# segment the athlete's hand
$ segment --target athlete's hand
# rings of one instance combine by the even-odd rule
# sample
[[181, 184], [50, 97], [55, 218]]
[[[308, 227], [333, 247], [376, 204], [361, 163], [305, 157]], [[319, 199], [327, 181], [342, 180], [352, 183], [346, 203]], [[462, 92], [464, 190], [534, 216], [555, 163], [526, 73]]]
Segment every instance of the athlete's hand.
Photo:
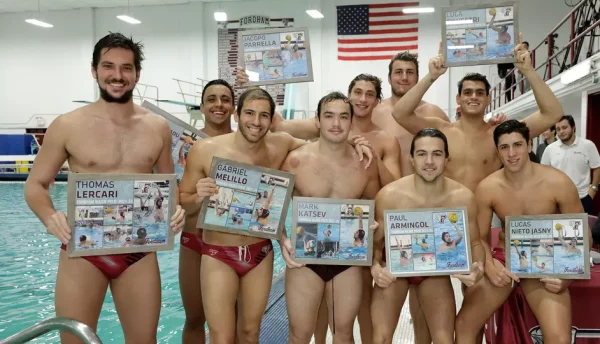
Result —
[[432, 79], [436, 80], [442, 75], [446, 72], [447, 68], [446, 66], [446, 62], [443, 55], [443, 46], [442, 41], [440, 41], [438, 55], [429, 60], [429, 74]]
[[288, 268], [299, 268], [305, 266], [302, 264], [297, 263], [291, 259], [292, 256], [295, 252], [291, 244], [291, 241], [286, 237], [279, 241], [280, 245], [281, 252], [285, 262]]
[[473, 271], [469, 274], [468, 275], [462, 274], [458, 274], [452, 275], [453, 277], [458, 279], [459, 280], [468, 287], [470, 287], [477, 283], [483, 276], [484, 274], [484, 269], [482, 265], [477, 262], [476, 262], [472, 264], [472, 269]]
[[382, 267], [378, 264], [371, 266], [371, 274], [376, 285], [382, 288], [387, 288], [392, 282], [396, 280], [396, 277], [391, 274], [386, 268]]
[[551, 278], [543, 278], [539, 280], [545, 285], [546, 290], [556, 294], [560, 293], [567, 289], [572, 282], [572, 280], [566, 280]]
[[517, 69], [523, 74], [530, 71], [534, 71], [531, 60], [531, 55], [529, 51], [525, 47], [523, 43], [522, 33], [519, 33], [518, 43], [515, 48], [515, 55], [516, 61], [514, 64]]
[[249, 80], [249, 76], [248, 75], [243, 67], [237, 67], [236, 72], [236, 77], [235, 84], [240, 87], [242, 87], [246, 84], [247, 84]]
[[503, 112], [499, 112], [494, 115], [488, 120], [488, 123], [493, 126], [496, 126], [508, 120], [508, 116], [506, 116]]
[[363, 161], [365, 154], [368, 159], [367, 165], [366, 163], [365, 170], [369, 167], [372, 161], [374, 156], [377, 156], [373, 152], [372, 146], [371, 146], [370, 142], [360, 135], [356, 135], [349, 139], [349, 143], [354, 147], [360, 157], [360, 161]]
[[[373, 231], [373, 232], [379, 228], [379, 225], [377, 221], [374, 221], [369, 227], [370, 230]], [[362, 219], [362, 214], [358, 217], [361, 219]]]
[[199, 180], [196, 185], [197, 202], [201, 204], [205, 197], [209, 197], [212, 196], [218, 192], [218, 188], [214, 179], [208, 177]]
[[510, 284], [513, 280], [519, 283], [519, 278], [515, 274], [506, 269], [498, 260], [494, 259], [492, 264], [486, 263], [484, 272], [492, 284], [497, 287], [504, 287]]
[[176, 235], [183, 229], [185, 222], [185, 211], [180, 205], [176, 205], [176, 210], [172, 217], [171, 216], [171, 221], [170, 225], [175, 235]]
[[71, 229], [68, 224], [66, 215], [62, 212], [56, 212], [47, 218], [44, 222], [48, 232], [53, 235], [60, 240], [63, 244], [67, 245], [71, 237]]

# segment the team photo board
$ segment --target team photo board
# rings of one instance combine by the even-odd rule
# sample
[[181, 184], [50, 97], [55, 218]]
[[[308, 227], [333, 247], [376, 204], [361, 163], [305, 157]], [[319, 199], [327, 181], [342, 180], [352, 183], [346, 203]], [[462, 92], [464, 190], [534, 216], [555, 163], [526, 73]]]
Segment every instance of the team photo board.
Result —
[[217, 192], [209, 198], [205, 198], [198, 218], [197, 227], [203, 229], [277, 240], [281, 238], [281, 233], [284, 228], [287, 211], [294, 187], [296, 175], [275, 170], [215, 157], [213, 158], [209, 177], [215, 179], [217, 186]]
[[588, 214], [553, 214], [552, 215], [522, 216], [507, 216], [505, 222], [505, 238], [506, 268], [512, 272], [520, 278], [547, 278], [570, 279], [590, 279], [590, 270], [588, 226]]
[[174, 246], [174, 234], [170, 226], [170, 220], [175, 211], [176, 203], [170, 201], [175, 199], [176, 176], [172, 174], [96, 174], [70, 173], [68, 179], [68, 204], [67, 219], [73, 235], [67, 246], [68, 257], [76, 257], [158, 251], [172, 250]]
[[372, 250], [373, 234], [369, 227], [374, 221], [374, 201], [359, 199], [337, 199], [302, 197], [293, 197], [292, 228], [291, 243], [295, 250], [294, 261], [301, 264], [372, 266]]
[[467, 210], [463, 207], [445, 208], [389, 210], [384, 211], [385, 247], [386, 267], [391, 274], [397, 277], [430, 276], [437, 275], [467, 274], [471, 273], [471, 254]]
[[152, 112], [165, 118], [169, 124], [172, 136], [172, 140], [171, 149], [175, 172], [177, 179], [177, 184], [179, 184], [184, 173], [187, 155], [194, 143], [201, 139], [207, 138], [207, 135], [185, 122], [147, 101], [143, 101], [142, 106]]
[[250, 79], [246, 86], [251, 86], [305, 82], [313, 82], [313, 76], [309, 35], [308, 27], [285, 27], [280, 28], [238, 31], [238, 53], [239, 65], [243, 66]]
[[515, 62], [514, 49], [519, 42], [518, 17], [517, 2], [497, 2], [499, 3], [442, 7], [442, 36], [445, 42], [442, 50], [446, 61], [446, 65], [450, 67], [478, 65], [486, 65]]

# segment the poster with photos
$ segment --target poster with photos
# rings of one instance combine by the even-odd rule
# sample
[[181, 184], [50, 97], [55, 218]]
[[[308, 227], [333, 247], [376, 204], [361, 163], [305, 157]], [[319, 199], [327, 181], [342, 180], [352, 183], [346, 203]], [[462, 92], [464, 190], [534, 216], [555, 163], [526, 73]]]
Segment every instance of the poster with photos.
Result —
[[391, 274], [398, 277], [430, 276], [437, 275], [468, 274], [471, 270], [471, 254], [467, 212], [465, 207], [451, 208], [414, 209], [402, 210], [388, 210], [384, 212], [385, 244], [385, 251], [386, 265]]
[[172, 250], [174, 243], [174, 234], [170, 227], [170, 218], [174, 213], [176, 205], [172, 200], [176, 199], [175, 192], [176, 178], [174, 174], [96, 174], [70, 173], [68, 179], [68, 222], [73, 232], [71, 239], [67, 246], [67, 251], [70, 257], [75, 257]]
[[372, 262], [372, 246], [373, 234], [369, 227], [374, 221], [374, 201], [358, 199], [337, 199], [302, 197], [293, 197], [292, 228], [291, 243], [295, 250], [293, 260], [301, 264], [370, 266]]
[[520, 278], [546, 278], [569, 279], [590, 279], [590, 270], [588, 226], [588, 214], [553, 214], [551, 215], [523, 216], [507, 216], [505, 222], [505, 238], [506, 268], [512, 272]]
[[179, 184], [183, 175], [185, 168], [187, 155], [194, 143], [201, 139], [207, 138], [209, 136], [200, 131], [189, 124], [172, 115], [160, 108], [145, 100], [141, 105], [152, 112], [165, 118], [169, 124], [172, 136], [172, 140], [171, 149], [175, 172], [177, 179], [177, 184]]
[[498, 3], [446, 7], [442, 8], [442, 29], [443, 45], [442, 52], [448, 67], [479, 65], [486, 65], [515, 62], [514, 50], [518, 42], [519, 36], [517, 11], [517, 2], [496, 2]]
[[249, 79], [247, 86], [251, 86], [305, 82], [313, 82], [313, 77], [309, 33], [308, 27], [284, 27], [280, 28], [253, 30], [238, 30], [238, 53], [239, 65], [244, 67]]
[[287, 211], [294, 187], [295, 175], [289, 173], [225, 159], [213, 157], [209, 178], [216, 180], [217, 192], [212, 196], [204, 199], [198, 218], [197, 227], [203, 229], [277, 240], [281, 238], [281, 233], [284, 228]]

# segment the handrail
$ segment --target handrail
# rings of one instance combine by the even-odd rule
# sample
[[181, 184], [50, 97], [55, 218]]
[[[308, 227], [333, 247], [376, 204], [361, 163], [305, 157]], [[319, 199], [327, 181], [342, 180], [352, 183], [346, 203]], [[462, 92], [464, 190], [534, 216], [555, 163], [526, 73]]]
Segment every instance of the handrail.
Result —
[[70, 332], [77, 336], [85, 344], [103, 344], [99, 338], [90, 327], [80, 322], [70, 319], [59, 317], [49, 319], [45, 320], [26, 329], [12, 336], [0, 341], [0, 344], [18, 344], [25, 343], [33, 339], [43, 335], [53, 330], [62, 330]]

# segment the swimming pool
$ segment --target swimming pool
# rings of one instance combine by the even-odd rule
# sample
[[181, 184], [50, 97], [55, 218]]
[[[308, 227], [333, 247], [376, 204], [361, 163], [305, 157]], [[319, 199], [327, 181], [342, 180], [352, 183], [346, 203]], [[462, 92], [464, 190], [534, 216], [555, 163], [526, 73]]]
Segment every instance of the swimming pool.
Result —
[[[1, 183], [0, 188], [0, 229], [4, 234], [0, 246], [0, 340], [8, 337], [38, 322], [55, 316], [54, 307], [54, 289], [58, 264], [59, 244], [58, 240], [47, 234], [43, 226], [28, 208], [23, 196], [24, 183]], [[174, 251], [162, 252], [158, 253], [162, 284], [162, 306], [157, 338], [159, 343], [180, 343], [182, 330], [185, 318], [178, 283], [179, 236], [176, 236]], [[98, 326], [98, 335], [104, 343], [124, 343], [123, 336], [110, 291], [107, 291]], [[57, 210], [66, 211], [67, 183], [58, 184], [49, 191]], [[285, 264], [281, 256], [278, 244], [274, 243], [275, 257], [274, 276], [285, 270]], [[33, 343], [59, 343], [57, 331], [35, 339]], [[291, 213], [288, 209], [287, 223], [286, 227], [290, 229]]]

